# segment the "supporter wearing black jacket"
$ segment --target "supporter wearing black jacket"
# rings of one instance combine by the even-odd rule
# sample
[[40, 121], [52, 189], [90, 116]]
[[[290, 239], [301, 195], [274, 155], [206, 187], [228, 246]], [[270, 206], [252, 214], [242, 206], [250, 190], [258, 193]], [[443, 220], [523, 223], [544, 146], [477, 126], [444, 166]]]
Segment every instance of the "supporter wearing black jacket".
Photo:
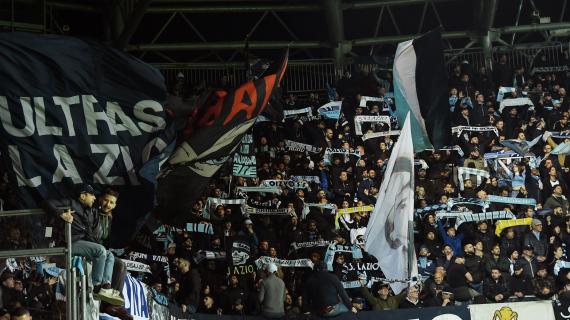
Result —
[[[114, 258], [113, 254], [105, 249], [99, 242], [98, 220], [99, 216], [98, 210], [94, 207], [95, 201], [95, 190], [90, 185], [82, 184], [76, 188], [76, 199], [51, 200], [42, 202], [44, 209], [48, 214], [58, 217], [71, 224], [72, 232], [72, 254], [84, 257], [93, 262], [93, 267], [92, 278], [94, 286], [94, 292], [99, 299], [114, 305], [123, 305], [124, 301], [119, 292], [112, 289], [111, 285], [113, 272]], [[62, 207], [67, 207], [71, 209], [65, 211], [61, 210]]]
[[249, 310], [247, 305], [248, 297], [248, 291], [244, 289], [239, 285], [239, 281], [236, 275], [232, 275], [230, 278], [230, 284], [226, 291], [222, 294], [222, 303], [224, 314], [228, 314], [239, 315], [247, 314]]
[[510, 264], [507, 258], [501, 254], [501, 248], [499, 244], [494, 244], [491, 250], [491, 254], [487, 256], [484, 260], [485, 272], [488, 277], [494, 268], [496, 268], [500, 270], [503, 276], [509, 275], [510, 269]]
[[510, 290], [507, 283], [504, 278], [501, 274], [501, 270], [499, 268], [493, 267], [491, 271], [491, 275], [485, 281], [483, 285], [483, 292], [485, 297], [489, 300], [496, 303], [504, 302], [508, 299], [511, 294]]
[[476, 101], [471, 112], [470, 117], [470, 121], [471, 125], [476, 126], [484, 126], [488, 124], [488, 121], [487, 108], [485, 103], [483, 94], [477, 94], [476, 99]]
[[500, 241], [501, 254], [504, 254], [505, 257], [510, 258], [513, 252], [513, 251], [517, 251], [517, 254], [521, 253], [522, 244], [521, 246], [521, 239], [517, 235], [514, 228], [510, 227], [505, 229], [502, 234]]
[[353, 199], [355, 190], [353, 183], [348, 179], [348, 173], [345, 171], [340, 172], [338, 181], [334, 185], [333, 192], [335, 196], [335, 203], [342, 203], [343, 200], [351, 201]]
[[199, 305], [200, 301], [201, 278], [197, 270], [191, 267], [189, 261], [181, 258], [178, 263], [178, 268], [180, 272], [177, 281], [179, 284], [179, 290], [174, 297], [176, 302], [180, 305], [184, 313], [188, 312], [189, 314], [195, 313]]
[[344, 310], [343, 306], [347, 309], [343, 312], [348, 312], [351, 307], [350, 299], [338, 278], [328, 272], [326, 264], [320, 260], [315, 266], [315, 270], [308, 278], [305, 284], [303, 295], [303, 304], [305, 311], [309, 311], [315, 314], [322, 315], [327, 314], [332, 311], [330, 307], [334, 307], [339, 310]]
[[516, 263], [514, 267], [514, 274], [510, 278], [508, 286], [513, 294], [521, 300], [525, 295], [534, 295], [535, 291], [532, 278], [528, 275], [524, 273], [524, 268], [522, 263]]
[[535, 273], [537, 269], [537, 261], [534, 255], [533, 251], [533, 247], [529, 245], [525, 245], [522, 250], [523, 250], [523, 254], [521, 258], [518, 259], [517, 264], [520, 264], [524, 270], [524, 274], [530, 277], [530, 278], [534, 278]]
[[465, 254], [465, 266], [466, 270], [470, 273], [472, 278], [471, 285], [476, 289], [480, 288], [481, 284], [484, 279], [484, 267], [483, 262], [481, 257], [475, 255], [475, 250], [473, 244], [469, 243], [465, 243], [463, 247]]

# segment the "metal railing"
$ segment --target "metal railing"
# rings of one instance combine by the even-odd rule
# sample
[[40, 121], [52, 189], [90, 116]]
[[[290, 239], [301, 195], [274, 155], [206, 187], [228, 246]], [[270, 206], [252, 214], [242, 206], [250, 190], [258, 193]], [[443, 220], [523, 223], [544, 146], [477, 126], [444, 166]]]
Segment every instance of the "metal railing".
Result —
[[[335, 84], [342, 76], [342, 69], [336, 68], [331, 60], [290, 60], [283, 82], [283, 86], [289, 93], [322, 92], [326, 90], [326, 84]], [[155, 64], [163, 73], [169, 88], [176, 83], [176, 78], [179, 73], [183, 74], [186, 82], [194, 86], [203, 82], [208, 85], [217, 85], [223, 75], [227, 77], [229, 87], [235, 87], [246, 81], [243, 63], [215, 64], [202, 63], [182, 64], [166, 64]], [[493, 60], [498, 61], [501, 55], [505, 54], [507, 58], [507, 63], [513, 67], [523, 66], [530, 72], [539, 57], [543, 56], [545, 59], [544, 63], [549, 66], [561, 66], [566, 64], [568, 52], [570, 48], [570, 43], [541, 43], [533, 45], [506, 47], [493, 47]], [[444, 55], [448, 71], [456, 64], [467, 61], [473, 66], [474, 71], [485, 65], [482, 49], [478, 48], [471, 48], [458, 50], [445, 50]], [[370, 71], [376, 65], [348, 64], [342, 68], [347, 70], [362, 69]]]
[[[539, 44], [514, 47], [497, 47], [493, 48], [493, 61], [498, 61], [501, 56], [505, 55], [507, 59], [507, 64], [513, 67], [524, 66], [529, 73], [536, 63], [537, 58], [541, 57], [545, 58], [544, 63], [549, 66], [561, 66], [567, 63], [566, 56], [570, 47], [568, 43], [556, 43], [552, 44]], [[466, 50], [452, 50], [444, 52], [445, 58], [449, 71], [454, 65], [467, 60], [476, 70], [485, 65], [482, 49], [476, 48]]]
[[[78, 310], [79, 306], [75, 298], [77, 295], [77, 277], [76, 270], [72, 265], [72, 247], [71, 224], [65, 223], [65, 247], [42, 248], [0, 251], [0, 259], [5, 258], [18, 258], [40, 256], [65, 256], [66, 288], [66, 318], [72, 320], [78, 320]], [[0, 218], [10, 218], [37, 215], [42, 215], [46, 214], [44, 210], [40, 209], [31, 209], [27, 210], [20, 210], [0, 211]], [[82, 319], [86, 319], [86, 311], [85, 307], [86, 297], [86, 275], [83, 274], [80, 281], [81, 287], [81, 299]], [[69, 208], [58, 208], [65, 210]]]
[[[175, 83], [179, 74], [183, 75], [186, 83], [196, 86], [203, 83], [207, 85], [214, 85], [219, 84], [224, 75], [227, 79], [229, 87], [236, 87], [246, 81], [245, 68], [243, 64], [232, 63], [227, 65], [204, 64], [160, 64], [154, 65], [161, 70], [169, 87]], [[303, 92], [322, 91], [326, 89], [326, 84], [334, 83], [339, 79], [342, 74], [340, 70], [336, 69], [332, 61], [328, 60], [299, 60], [297, 61], [291, 61], [285, 74], [283, 81], [283, 85], [287, 92]]]

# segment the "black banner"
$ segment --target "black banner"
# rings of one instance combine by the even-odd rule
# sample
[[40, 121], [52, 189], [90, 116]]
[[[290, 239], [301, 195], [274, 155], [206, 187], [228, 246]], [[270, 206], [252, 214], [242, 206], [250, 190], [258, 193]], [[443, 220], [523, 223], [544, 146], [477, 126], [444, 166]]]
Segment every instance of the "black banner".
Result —
[[167, 98], [167, 91], [163, 77], [157, 69], [137, 59], [112, 48], [97, 43], [65, 36], [18, 33], [2, 33], [0, 38], [0, 145], [3, 163], [8, 172], [11, 184], [18, 190], [19, 202], [25, 208], [35, 208], [40, 200], [47, 198], [62, 198], [70, 195], [74, 185], [81, 183], [110, 186], [120, 190], [135, 188], [139, 191], [137, 205], [130, 208], [119, 206], [116, 211], [131, 210], [135, 215], [143, 215], [152, 208], [153, 196], [141, 196], [140, 191], [154, 191], [144, 188], [145, 181], [138, 174], [140, 168], [158, 151], [162, 151], [173, 140], [174, 132], [166, 133], [167, 123], [164, 105]]
[[[334, 319], [343, 320], [376, 320], [380, 319], [401, 320], [450, 320], [471, 320], [468, 306], [451, 306], [449, 307], [435, 307], [412, 309], [401, 309], [386, 311], [365, 311], [354, 314], [350, 312], [335, 316]], [[223, 316], [200, 314], [194, 314], [191, 318], [199, 320], [234, 320], [243, 319], [242, 316], [223, 315]], [[291, 319], [331, 319], [316, 316], [317, 315], [301, 315], [288, 317]], [[253, 316], [247, 316], [247, 319], [256, 320], [261, 320], [266, 318]]]
[[226, 256], [228, 260], [228, 266], [239, 266], [244, 265], [252, 260], [253, 256], [251, 247], [249, 242], [243, 237], [236, 236], [229, 238], [226, 242]]
[[559, 299], [559, 300], [553, 302], [554, 313], [557, 320], [566, 320], [570, 319], [570, 297], [567, 298], [565, 293], [564, 297]]
[[369, 279], [370, 277], [381, 278], [385, 277], [383, 273], [378, 262], [348, 262], [343, 265], [342, 271], [343, 277], [342, 281], [351, 281], [358, 280], [360, 276], [365, 275]]

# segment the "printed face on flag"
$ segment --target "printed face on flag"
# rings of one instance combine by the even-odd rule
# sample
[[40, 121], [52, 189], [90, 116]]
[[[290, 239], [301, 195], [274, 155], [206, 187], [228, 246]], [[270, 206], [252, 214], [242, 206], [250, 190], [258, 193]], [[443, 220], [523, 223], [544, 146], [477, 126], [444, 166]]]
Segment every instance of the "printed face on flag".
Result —
[[388, 212], [386, 223], [385, 234], [386, 239], [389, 245], [393, 249], [397, 249], [401, 247], [403, 251], [407, 251], [407, 242], [408, 236], [407, 223], [407, 219], [398, 219], [398, 216], [403, 215], [407, 216], [409, 212], [406, 212], [407, 204], [409, 201], [409, 192], [405, 191], [411, 189], [411, 170], [407, 161], [396, 161], [394, 168], [394, 171], [390, 178], [389, 185], [393, 187], [392, 191], [397, 195], [393, 198], [387, 197], [384, 204], [385, 208], [390, 208]]
[[249, 259], [249, 255], [250, 247], [245, 243], [237, 241], [234, 241], [232, 247], [232, 256], [233, 264], [236, 265], [240, 265], [245, 264], [248, 259]]

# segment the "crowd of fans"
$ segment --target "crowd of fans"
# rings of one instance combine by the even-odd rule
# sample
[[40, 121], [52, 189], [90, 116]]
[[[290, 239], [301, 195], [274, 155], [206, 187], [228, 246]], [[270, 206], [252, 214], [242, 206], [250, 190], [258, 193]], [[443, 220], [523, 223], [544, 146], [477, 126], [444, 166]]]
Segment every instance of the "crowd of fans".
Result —
[[[267, 317], [297, 316], [306, 313], [333, 316], [339, 313], [475, 303], [552, 299], [570, 292], [570, 264], [567, 250], [570, 239], [569, 194], [570, 168], [565, 165], [564, 132], [570, 132], [569, 116], [570, 102], [565, 89], [568, 85], [565, 73], [528, 74], [522, 66], [511, 67], [502, 56], [490, 72], [484, 68], [475, 71], [468, 63], [457, 65], [449, 75], [449, 105], [440, 112], [449, 112], [454, 126], [491, 127], [496, 129], [483, 131], [466, 131], [452, 135], [452, 147], [419, 153], [415, 179], [415, 206], [418, 210], [415, 215], [415, 245], [421, 282], [401, 292], [393, 292], [378, 269], [367, 268], [368, 274], [352, 272], [355, 265], [373, 265], [378, 260], [362, 250], [362, 231], [373, 211], [362, 209], [375, 204], [386, 164], [398, 135], [363, 140], [355, 131], [354, 120], [355, 115], [392, 115], [394, 104], [390, 95], [393, 85], [390, 73], [367, 72], [347, 73], [328, 94], [312, 93], [304, 98], [291, 94], [284, 96], [284, 110], [293, 110], [311, 107], [312, 113], [287, 117], [281, 122], [258, 122], [253, 130], [257, 172], [257, 178], [232, 177], [231, 163], [224, 167], [212, 180], [202, 199], [195, 204], [192, 215], [213, 227], [213, 234], [166, 228], [152, 235], [143, 232], [126, 248], [114, 248], [115, 256], [147, 262], [153, 273], [131, 272], [148, 285], [155, 300], [180, 307], [181, 312], [244, 315], [261, 314]], [[37, 262], [26, 259], [7, 264], [1, 276], [0, 307], [9, 310], [21, 307], [48, 310], [56, 309], [57, 274], [36, 270]], [[462, 223], [457, 229], [454, 218], [441, 218], [432, 207], [448, 204], [449, 199], [464, 198], [487, 200], [489, 195], [536, 200], [536, 205], [491, 203], [487, 208], [472, 203], [456, 205], [453, 210], [510, 212], [517, 218], [528, 218], [529, 224], [504, 227], [499, 234], [494, 233], [499, 219]], [[244, 197], [238, 187], [259, 185], [264, 180], [288, 180], [298, 176], [319, 178], [307, 182], [310, 188], [296, 189], [283, 188], [281, 193], [247, 192], [247, 206], [269, 209], [290, 208], [285, 215], [244, 214], [241, 204], [221, 204], [211, 208], [209, 199], [235, 199]], [[500, 142], [512, 139], [533, 142], [527, 155], [512, 156], [498, 167], [484, 154], [509, 152]], [[21, 226], [14, 224], [0, 235], [2, 249], [27, 249], [32, 244]], [[80, 239], [103, 245], [110, 232], [120, 232], [120, 226], [96, 228], [102, 218], [83, 222], [97, 230]], [[332, 271], [325, 261], [328, 245], [294, 246], [301, 243], [316, 243], [327, 241], [347, 247], [359, 247], [362, 255], [339, 251], [333, 256]], [[244, 269], [232, 266], [231, 247], [234, 239], [241, 239], [250, 247]], [[317, 116], [317, 109], [337, 96], [343, 100], [341, 119], [329, 119]], [[292, 267], [271, 263], [249, 268], [259, 256], [286, 260], [309, 259], [314, 267]], [[104, 215], [104, 202], [95, 202], [88, 206], [85, 199], [93, 192], [83, 185], [76, 201], [95, 216]], [[509, 87], [503, 99], [528, 97], [533, 105], [508, 106], [501, 110], [496, 96], [499, 87]], [[490, 177], [480, 180], [458, 176], [457, 167], [466, 167], [486, 171]], [[397, 129], [397, 122], [392, 122], [389, 129], [386, 124], [363, 124], [362, 133]], [[292, 151], [285, 145], [287, 140], [314, 146], [319, 152]], [[0, 192], [6, 204], [12, 199], [6, 181], [1, 181]], [[327, 160], [324, 154], [326, 148], [345, 149], [347, 153], [334, 154]], [[385, 98], [361, 107], [361, 96]], [[121, 288], [99, 280], [100, 290]], [[338, 209], [354, 208], [353, 213], [337, 214]], [[62, 212], [60, 218], [69, 221], [69, 216]], [[379, 281], [370, 283], [372, 273]], [[115, 310], [123, 319], [128, 316]], [[178, 83], [176, 93], [184, 84]]]

